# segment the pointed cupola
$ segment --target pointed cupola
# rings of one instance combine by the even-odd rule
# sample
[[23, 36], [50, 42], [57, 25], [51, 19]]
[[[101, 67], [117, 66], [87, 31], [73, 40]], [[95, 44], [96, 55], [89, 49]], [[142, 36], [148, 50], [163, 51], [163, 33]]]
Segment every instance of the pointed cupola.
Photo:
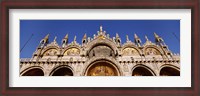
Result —
[[134, 33], [135, 44], [140, 47], [141, 45], [141, 39], [135, 34]]
[[49, 42], [49, 34], [48, 34], [44, 37], [46, 38], [43, 38], [40, 42], [39, 47], [43, 47], [47, 45]]
[[117, 44], [118, 45], [122, 44], [121, 43], [121, 39], [118, 34], [117, 32], [116, 35], [115, 41]]
[[165, 45], [164, 42], [164, 40], [154, 32], [154, 35], [156, 44], [161, 45]]
[[68, 34], [65, 34], [67, 35], [63, 38], [62, 43], [62, 47], [63, 47], [67, 46], [68, 42]]
[[131, 42], [129, 39], [128, 35], [126, 35], [126, 42]]
[[84, 46], [87, 42], [87, 35], [85, 33], [82, 39], [82, 43]]

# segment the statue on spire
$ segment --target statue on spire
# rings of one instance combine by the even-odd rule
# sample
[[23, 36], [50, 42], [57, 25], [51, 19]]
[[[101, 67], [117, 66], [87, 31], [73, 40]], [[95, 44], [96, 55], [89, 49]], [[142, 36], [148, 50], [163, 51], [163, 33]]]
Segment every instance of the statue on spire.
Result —
[[147, 41], [149, 41], [148, 37], [145, 35], [146, 42]]
[[136, 45], [140, 47], [141, 45], [141, 41], [139, 37], [135, 34], [134, 33], [135, 43], [138, 44]]
[[160, 42], [160, 43], [165, 41], [154, 32], [155, 40], [156, 42]]
[[62, 41], [62, 47], [65, 47], [68, 43], [68, 34], [66, 34]]
[[56, 42], [57, 36], [55, 36], [54, 41], [55, 42]]
[[87, 42], [87, 37], [86, 33], [85, 33], [82, 40], [82, 44], [88, 43]]
[[44, 39], [41, 40], [39, 46], [40, 47], [44, 47], [49, 41], [48, 42], [49, 36], [49, 34], [47, 34]]
[[126, 35], [126, 41], [129, 42], [130, 41], [128, 35]]
[[100, 27], [100, 32], [104, 31], [103, 30], [102, 24]]
[[119, 36], [117, 32], [116, 34], [116, 38], [120, 37]]

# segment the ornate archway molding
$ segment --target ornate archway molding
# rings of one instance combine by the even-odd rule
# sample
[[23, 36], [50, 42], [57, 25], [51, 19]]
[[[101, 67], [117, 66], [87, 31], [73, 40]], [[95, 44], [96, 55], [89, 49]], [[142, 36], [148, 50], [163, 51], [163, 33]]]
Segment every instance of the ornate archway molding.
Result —
[[58, 66], [52, 69], [49, 75], [50, 76], [51, 76], [58, 70], [62, 68], [67, 68], [72, 71], [74, 77], [74, 72], [73, 68], [69, 67], [71, 66], [65, 65], [61, 65], [59, 66]]
[[123, 72], [121, 69], [119, 64], [114, 58], [110, 57], [105, 57], [107, 58], [103, 57], [94, 57], [92, 58], [86, 62], [85, 63], [85, 67], [84, 65], [83, 71], [81, 75], [83, 76], [87, 76], [87, 73], [90, 68], [94, 65], [99, 62], [105, 62], [109, 64], [115, 68], [116, 70], [118, 75], [121, 76], [123, 75], [122, 71]]
[[140, 67], [144, 68], [150, 72], [152, 72], [150, 73], [154, 76], [156, 76], [156, 72], [153, 71], [152, 68], [143, 64], [138, 64], [136, 65], [132, 68], [131, 73], [132, 74], [135, 69], [139, 67]]
[[24, 76], [22, 75], [29, 71], [33, 69], [40, 69], [45, 75], [45, 72], [43, 68], [39, 66], [33, 66], [26, 68], [20, 72], [20, 76]]

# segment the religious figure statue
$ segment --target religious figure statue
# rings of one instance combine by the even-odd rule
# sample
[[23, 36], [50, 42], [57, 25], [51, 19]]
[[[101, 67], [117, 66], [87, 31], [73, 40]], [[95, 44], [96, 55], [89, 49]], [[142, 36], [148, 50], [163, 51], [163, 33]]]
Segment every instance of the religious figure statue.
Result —
[[128, 43], [129, 39], [128, 35], [126, 35], [126, 36], [126, 40]]

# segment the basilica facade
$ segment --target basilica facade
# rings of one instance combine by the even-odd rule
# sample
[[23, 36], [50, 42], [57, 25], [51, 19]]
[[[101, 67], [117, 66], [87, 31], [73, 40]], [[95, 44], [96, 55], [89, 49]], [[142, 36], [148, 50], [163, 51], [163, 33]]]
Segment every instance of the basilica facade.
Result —
[[89, 37], [85, 34], [82, 39], [82, 44], [79, 44], [76, 40], [76, 35], [73, 41], [69, 43], [68, 38], [68, 34], [63, 38], [61, 46], [57, 44], [56, 37], [53, 42], [49, 42], [49, 34], [42, 39], [39, 44], [32, 56], [32, 58], [20, 58], [20, 76], [180, 76], [180, 58], [179, 54], [175, 54], [169, 50], [167, 45], [163, 42], [165, 41], [157, 34], [154, 32], [155, 42], [150, 41], [147, 36], [145, 36], [146, 42], [142, 45], [141, 40], [135, 33], [134, 36], [134, 41], [130, 41], [128, 36], [126, 36], [126, 41], [123, 45], [120, 37], [116, 32], [116, 36], [111, 38], [103, 29], [101, 25], [99, 31], [93, 37]]

